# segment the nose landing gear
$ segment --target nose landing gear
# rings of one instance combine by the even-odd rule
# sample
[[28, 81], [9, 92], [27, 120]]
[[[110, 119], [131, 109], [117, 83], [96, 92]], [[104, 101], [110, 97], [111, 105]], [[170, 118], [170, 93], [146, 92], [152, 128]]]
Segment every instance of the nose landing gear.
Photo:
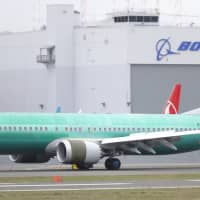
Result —
[[121, 163], [119, 159], [115, 158], [108, 158], [107, 160], [106, 158], [105, 164], [105, 168], [108, 170], [116, 170], [120, 169], [121, 165]]

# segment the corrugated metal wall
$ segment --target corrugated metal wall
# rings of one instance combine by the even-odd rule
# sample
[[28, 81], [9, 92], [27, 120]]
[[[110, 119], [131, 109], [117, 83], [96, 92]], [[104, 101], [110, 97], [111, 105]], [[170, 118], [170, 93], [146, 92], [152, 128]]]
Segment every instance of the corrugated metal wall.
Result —
[[163, 107], [168, 97], [173, 85], [177, 82], [180, 82], [182, 85], [182, 91], [180, 108], [180, 112], [186, 111], [195, 108], [200, 107], [200, 65], [131, 65], [131, 111], [135, 113], [158, 113], [162, 112]]

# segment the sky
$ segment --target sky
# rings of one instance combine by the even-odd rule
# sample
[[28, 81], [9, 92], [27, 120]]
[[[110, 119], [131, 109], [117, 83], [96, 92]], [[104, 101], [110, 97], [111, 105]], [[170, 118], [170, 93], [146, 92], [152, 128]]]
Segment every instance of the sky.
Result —
[[78, 11], [83, 7], [85, 11], [85, 20], [89, 20], [93, 19], [97, 20], [102, 18], [106, 16], [106, 14], [119, 10], [141, 10], [156, 9], [158, 6], [161, 13], [161, 22], [164, 24], [189, 24], [193, 22], [200, 27], [200, 4], [199, 0], [14, 0], [0, 0], [1, 5], [0, 8], [0, 31], [19, 31], [36, 30], [40, 27], [46, 23], [46, 4], [62, 4], [73, 3]]

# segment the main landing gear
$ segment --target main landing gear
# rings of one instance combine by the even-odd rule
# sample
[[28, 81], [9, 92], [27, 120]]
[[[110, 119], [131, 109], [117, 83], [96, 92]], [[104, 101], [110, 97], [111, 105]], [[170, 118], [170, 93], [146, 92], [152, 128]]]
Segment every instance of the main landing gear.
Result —
[[105, 168], [108, 170], [116, 170], [120, 169], [121, 163], [119, 159], [115, 158], [109, 158], [105, 160]]
[[93, 164], [83, 163], [77, 163], [77, 165], [76, 163], [77, 169], [82, 170], [88, 170], [93, 167]]

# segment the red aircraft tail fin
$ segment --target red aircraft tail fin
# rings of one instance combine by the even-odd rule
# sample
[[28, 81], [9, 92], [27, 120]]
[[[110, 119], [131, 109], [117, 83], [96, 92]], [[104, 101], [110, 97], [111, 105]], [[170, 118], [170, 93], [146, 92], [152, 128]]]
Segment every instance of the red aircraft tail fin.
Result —
[[163, 114], [177, 114], [179, 110], [180, 95], [181, 93], [181, 84], [177, 83], [172, 90], [172, 91], [167, 102], [165, 107], [163, 111]]

